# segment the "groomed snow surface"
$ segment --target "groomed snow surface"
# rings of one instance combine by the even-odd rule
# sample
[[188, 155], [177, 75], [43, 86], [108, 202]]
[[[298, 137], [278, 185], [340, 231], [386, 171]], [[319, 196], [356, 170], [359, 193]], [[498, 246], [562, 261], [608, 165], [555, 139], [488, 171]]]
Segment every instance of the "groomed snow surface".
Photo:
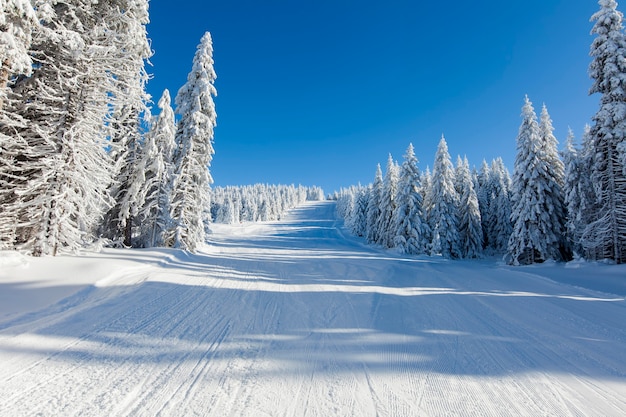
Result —
[[626, 268], [585, 262], [512, 268], [494, 260], [454, 261], [425, 257], [406, 257], [363, 245], [361, 241], [346, 234], [335, 217], [333, 202], [315, 202], [293, 210], [285, 221], [261, 224], [215, 225], [210, 244], [194, 255], [172, 250], [114, 250], [53, 258], [27, 258], [13, 252], [0, 252], [0, 416], [365, 416], [626, 416]]

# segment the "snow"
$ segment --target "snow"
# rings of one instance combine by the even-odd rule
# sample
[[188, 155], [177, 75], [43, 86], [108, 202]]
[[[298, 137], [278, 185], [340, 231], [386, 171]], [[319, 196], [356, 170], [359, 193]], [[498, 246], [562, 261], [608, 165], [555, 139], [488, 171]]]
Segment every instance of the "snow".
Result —
[[512, 267], [494, 259], [451, 261], [439, 257], [407, 256], [370, 247], [341, 228], [332, 202], [310, 202], [292, 211], [283, 221], [258, 224], [214, 225], [210, 243], [194, 254], [169, 249], [113, 250], [69, 256], [30, 258], [14, 252], [0, 252], [0, 415], [152, 416], [156, 415], [345, 416], [454, 415], [497, 416], [626, 415], [626, 304], [623, 266], [575, 262]]

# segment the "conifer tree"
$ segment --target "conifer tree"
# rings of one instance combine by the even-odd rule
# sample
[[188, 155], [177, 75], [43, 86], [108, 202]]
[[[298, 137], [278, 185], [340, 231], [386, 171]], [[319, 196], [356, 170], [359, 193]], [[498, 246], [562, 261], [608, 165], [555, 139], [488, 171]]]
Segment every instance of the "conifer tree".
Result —
[[368, 203], [369, 191], [368, 187], [360, 187], [357, 194], [354, 208], [354, 212], [353, 231], [356, 236], [363, 237], [366, 235], [367, 227], [367, 209]]
[[171, 199], [171, 216], [174, 222], [174, 227], [170, 232], [167, 244], [184, 249], [194, 251], [198, 245], [205, 241], [206, 226], [210, 220], [210, 186], [213, 181], [209, 169], [214, 151], [213, 147], [214, 129], [216, 125], [216, 115], [213, 97], [217, 95], [214, 83], [216, 76], [213, 66], [213, 52], [211, 35], [207, 31], [202, 38], [194, 58], [192, 71], [188, 75], [187, 83], [179, 90], [176, 99], [176, 111], [180, 118], [176, 135], [177, 149], [174, 156], [176, 168], [172, 187], [174, 193]]
[[550, 129], [546, 126], [540, 128], [531, 102], [526, 95], [522, 113], [522, 121], [517, 140], [517, 153], [515, 162], [512, 195], [512, 214], [513, 230], [508, 245], [508, 254], [509, 262], [516, 265], [542, 262], [549, 259], [558, 260], [564, 259], [565, 253], [562, 221], [558, 214], [562, 208], [557, 207], [559, 200], [557, 194], [560, 190], [557, 180], [550, 174], [551, 170], [547, 165], [555, 161], [551, 158], [553, 143], [545, 135]]
[[459, 230], [461, 254], [462, 258], [477, 258], [481, 256], [482, 252], [482, 230], [479, 206], [477, 197], [471, 175], [467, 158], [464, 158], [461, 163], [457, 168], [457, 178], [461, 191], [459, 202]]
[[97, 3], [95, 12], [106, 23], [107, 31], [102, 35], [109, 45], [107, 60], [110, 73], [115, 74], [111, 83], [112, 112], [107, 126], [109, 131], [109, 154], [113, 162], [111, 174], [114, 180], [109, 188], [109, 192], [114, 204], [106, 214], [101, 231], [102, 235], [114, 241], [123, 240], [124, 245], [128, 247], [132, 246], [133, 230], [137, 228], [135, 218], [142, 201], [136, 201], [140, 191], [133, 182], [143, 174], [136, 172], [139, 164], [142, 136], [141, 119], [149, 114], [146, 103], [150, 100], [145, 89], [148, 78], [145, 68], [145, 64], [152, 54], [147, 36], [146, 26], [149, 21], [147, 0], [112, 0]]
[[455, 173], [448, 151], [447, 144], [444, 137], [442, 136], [437, 151], [433, 168], [432, 181], [431, 185], [429, 219], [432, 232], [432, 238], [431, 251], [434, 253], [441, 253], [442, 256], [448, 258], [457, 258], [461, 256], [459, 231], [458, 228], [458, 203], [459, 199], [454, 185]]
[[12, 139], [1, 153], [15, 156], [12, 166], [0, 166], [1, 177], [7, 173], [3, 201], [4, 208], [14, 222], [13, 246], [36, 255], [55, 254], [60, 250], [72, 250], [92, 242], [103, 211], [109, 202], [106, 189], [111, 180], [109, 158], [105, 151], [106, 140], [103, 127], [111, 99], [107, 88], [112, 77], [105, 54], [108, 44], [96, 35], [104, 32], [105, 24], [93, 14], [93, 1], [73, 0], [64, 2], [42, 3], [37, 10], [41, 24], [34, 27], [30, 53], [35, 67], [31, 77], [21, 77], [12, 87], [5, 109], [22, 123], [0, 126], [0, 130], [10, 128], [2, 133]]
[[481, 222], [483, 234], [483, 248], [488, 248], [491, 244], [491, 240], [489, 236], [489, 224], [492, 222], [491, 217], [491, 202], [492, 198], [491, 185], [491, 175], [489, 166], [485, 160], [483, 159], [480, 170], [477, 175], [478, 186], [477, 191], [477, 195], [479, 203], [479, 208], [481, 216]]
[[454, 179], [455, 189], [459, 197], [461, 196], [463, 191], [464, 171], [464, 162], [463, 158], [459, 155], [457, 155], [456, 165], [454, 167]]
[[28, 52], [30, 47], [33, 28], [39, 23], [35, 12], [31, 4], [28, 0], [0, 0], [0, 113], [2, 110], [6, 94], [6, 89], [10, 76], [16, 74], [30, 75], [32, 72], [32, 60]]
[[398, 185], [398, 169], [397, 165], [389, 153], [386, 169], [386, 173], [383, 182], [383, 187], [380, 204], [380, 215], [378, 228], [380, 232], [380, 239], [378, 243], [387, 248], [392, 248], [394, 244], [395, 231], [393, 228], [393, 223], [394, 213], [396, 209], [396, 201]]
[[431, 190], [432, 178], [431, 171], [428, 165], [421, 175], [421, 182], [422, 188], [421, 186], [420, 194], [422, 195], [424, 212], [428, 224], [430, 224], [429, 219], [429, 214], [431, 203], [430, 205], [431, 197]]
[[556, 246], [559, 253], [554, 255], [554, 259], [567, 260], [571, 259], [571, 249], [566, 237], [566, 228], [567, 214], [564, 199], [563, 185], [564, 183], [564, 165], [559, 155], [558, 148], [558, 142], [553, 133], [554, 129], [552, 125], [552, 121], [548, 113], [545, 103], [542, 108], [539, 127], [540, 129], [542, 142], [541, 157], [544, 162], [545, 170], [543, 174], [546, 185], [543, 190], [544, 197], [547, 201], [547, 206], [552, 208], [548, 213], [550, 217], [549, 221], [552, 225], [552, 230], [557, 240]]
[[596, 22], [591, 33], [596, 35], [592, 44], [590, 54], [593, 58], [589, 68], [589, 74], [593, 81], [589, 94], [600, 93], [600, 108], [593, 118], [593, 125], [590, 131], [592, 152], [591, 178], [595, 189], [597, 207], [593, 210], [590, 221], [583, 234], [582, 241], [587, 257], [594, 259], [609, 259], [617, 263], [626, 263], [626, 169], [623, 156], [626, 138], [626, 38], [623, 25], [623, 14], [617, 10], [616, 0], [599, 0], [600, 10], [593, 15], [591, 20]]
[[574, 251], [578, 255], [582, 255], [583, 251], [581, 240], [582, 235], [585, 225], [585, 214], [588, 209], [584, 196], [585, 192], [585, 186], [588, 180], [584, 179], [583, 163], [582, 158], [574, 142], [574, 134], [570, 128], [565, 148], [562, 152], [565, 173], [564, 178], [564, 199], [567, 211], [566, 233]]
[[376, 170], [375, 178], [369, 193], [367, 212], [367, 232], [366, 234], [368, 242], [375, 243], [379, 241], [381, 233], [378, 228], [381, 216], [380, 203], [382, 196], [383, 180], [382, 175], [382, 171], [379, 163]]
[[508, 242], [512, 232], [511, 215], [511, 198], [510, 194], [511, 182], [509, 173], [500, 157], [492, 161], [489, 177], [489, 189], [491, 193], [489, 205], [488, 229], [490, 246], [496, 253], [503, 253], [507, 251]]
[[172, 159], [175, 147], [175, 140], [176, 126], [174, 112], [171, 106], [169, 90], [165, 89], [158, 103], [160, 111], [145, 138], [140, 166], [144, 167], [144, 177], [145, 181], [141, 189], [146, 193], [139, 212], [141, 233], [140, 244], [146, 247], [157, 247], [163, 245], [163, 235], [170, 224], [170, 196], [173, 192], [170, 188], [173, 171]]
[[397, 205], [393, 223], [395, 232], [394, 245], [400, 252], [410, 254], [421, 254], [426, 252], [427, 240], [429, 237], [429, 230], [423, 212], [423, 199], [420, 192], [421, 184], [421, 176], [417, 165], [418, 161], [414, 153], [413, 145], [409, 144], [405, 154], [403, 163], [401, 167], [396, 201]]

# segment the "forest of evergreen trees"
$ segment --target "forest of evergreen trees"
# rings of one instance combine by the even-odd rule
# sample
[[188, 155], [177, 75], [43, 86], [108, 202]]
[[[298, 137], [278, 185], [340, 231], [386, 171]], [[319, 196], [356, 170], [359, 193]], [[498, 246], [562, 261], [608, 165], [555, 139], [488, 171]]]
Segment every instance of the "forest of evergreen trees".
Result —
[[438, 255], [448, 258], [474, 258], [489, 254], [503, 254], [510, 265], [529, 264], [550, 260], [563, 261], [576, 257], [620, 263], [626, 262], [626, 38], [623, 25], [623, 16], [614, 0], [599, 0], [600, 10], [592, 16], [594, 40], [590, 52], [592, 59], [589, 70], [592, 83], [590, 94], [600, 93], [600, 108], [585, 131], [580, 146], [576, 145], [571, 131], [564, 150], [559, 154], [550, 116], [544, 104], [539, 118], [527, 96], [522, 109], [522, 121], [517, 138], [517, 152], [512, 179], [500, 158], [471, 171], [467, 160], [458, 157], [456, 167], [452, 164], [445, 139], [440, 140], [432, 171], [419, 172], [413, 146], [409, 145], [401, 167], [389, 155], [384, 178], [379, 164], [372, 185], [354, 186], [337, 193], [338, 211], [351, 231], [369, 242], [406, 253]]
[[[152, 53], [147, 35], [148, 0], [111, 0], [103, 3], [83, 0], [1, 0], [0, 11], [0, 249], [20, 250], [36, 256], [71, 251], [96, 243], [132, 247], [162, 246], [193, 250], [204, 241], [211, 220], [228, 223], [278, 219], [285, 210], [307, 199], [322, 199], [323, 192], [317, 188], [260, 185], [211, 189], [210, 169], [216, 120], [212, 39], [208, 32], [200, 40], [187, 81], [176, 94], [174, 109], [167, 89], [158, 102], [158, 116], [152, 116], [146, 89], [148, 78], [145, 66]], [[367, 241], [412, 254], [438, 254], [450, 258], [473, 258], [502, 252], [510, 264], [526, 264], [551, 260], [568, 260], [575, 256], [626, 263], [626, 40], [622, 16], [614, 0], [599, 0], [600, 10], [592, 16], [594, 37], [589, 72], [592, 82], [590, 93], [600, 95], [600, 107], [577, 146], [571, 133], [560, 155], [549, 114], [544, 105], [538, 117], [527, 96], [522, 108], [522, 121], [517, 138], [517, 154], [512, 178], [500, 158], [477, 169], [460, 157], [453, 166], [444, 137], [440, 141], [432, 171], [420, 172], [412, 144], [408, 147], [401, 166], [389, 156], [384, 176], [379, 165], [372, 185], [346, 188], [336, 195], [339, 211], [352, 231]]]
[[216, 119], [212, 40], [209, 32], [202, 36], [187, 81], [177, 93], [173, 110], [169, 91], [165, 91], [158, 102], [159, 114], [153, 118], [148, 107], [146, 61], [152, 54], [146, 28], [149, 19], [148, 0], [114, 0], [103, 2], [79, 0], [55, 1], [3, 0], [0, 6], [0, 249], [15, 249], [37, 256], [75, 250], [95, 243], [131, 247], [174, 247], [193, 251], [205, 239], [212, 212], [222, 221], [261, 220], [274, 219], [307, 197], [319, 198], [320, 190], [284, 186], [247, 188], [211, 191], [212, 180], [209, 169], [214, 152], [213, 142]]

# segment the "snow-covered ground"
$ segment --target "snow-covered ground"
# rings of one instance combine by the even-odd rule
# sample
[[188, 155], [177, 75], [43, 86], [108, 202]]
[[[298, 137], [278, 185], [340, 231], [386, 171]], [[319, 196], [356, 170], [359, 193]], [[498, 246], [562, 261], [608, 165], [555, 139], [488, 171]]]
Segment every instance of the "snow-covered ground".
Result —
[[411, 416], [415, 415], [512, 416], [626, 416], [626, 268], [585, 263], [555, 264], [512, 268], [490, 259], [476, 262], [402, 256], [368, 247], [344, 233], [335, 219], [333, 202], [316, 202], [292, 211], [286, 220], [269, 224], [215, 225], [211, 244], [195, 255], [169, 250], [110, 250], [73, 257], [32, 259], [13, 253], [0, 253], [0, 416], [195, 416]]

